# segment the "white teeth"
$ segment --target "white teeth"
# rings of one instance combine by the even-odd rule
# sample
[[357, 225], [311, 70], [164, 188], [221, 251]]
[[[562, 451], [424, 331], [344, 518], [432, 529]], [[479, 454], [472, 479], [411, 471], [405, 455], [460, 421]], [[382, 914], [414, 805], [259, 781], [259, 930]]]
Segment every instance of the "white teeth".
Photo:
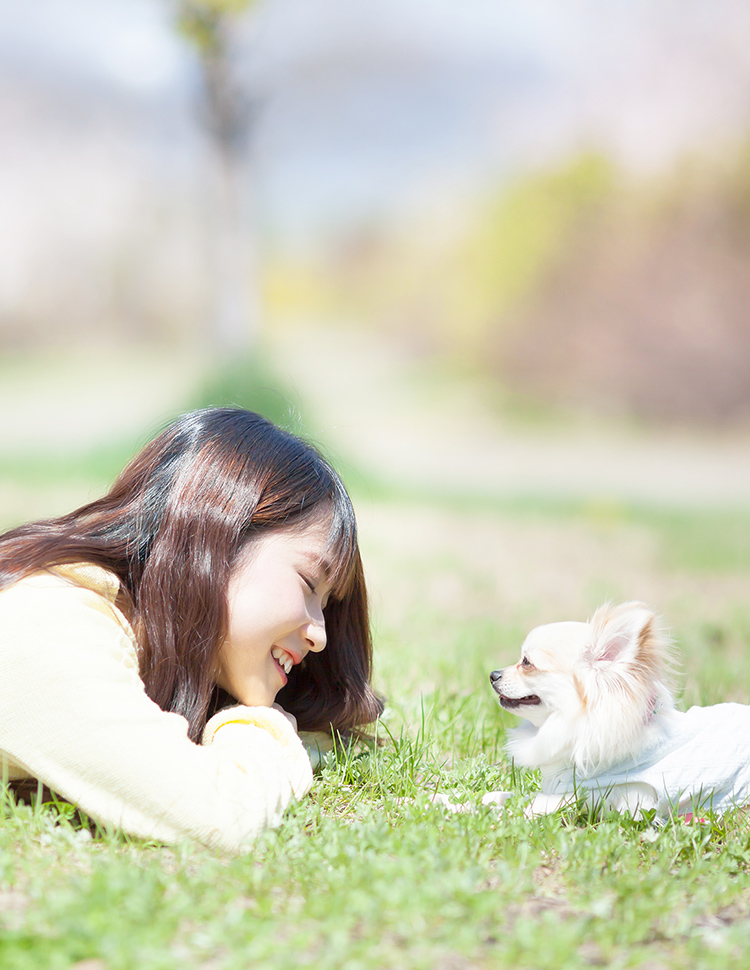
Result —
[[273, 657], [277, 660], [288, 676], [293, 666], [293, 661], [290, 655], [286, 651], [279, 647], [273, 647], [271, 652]]

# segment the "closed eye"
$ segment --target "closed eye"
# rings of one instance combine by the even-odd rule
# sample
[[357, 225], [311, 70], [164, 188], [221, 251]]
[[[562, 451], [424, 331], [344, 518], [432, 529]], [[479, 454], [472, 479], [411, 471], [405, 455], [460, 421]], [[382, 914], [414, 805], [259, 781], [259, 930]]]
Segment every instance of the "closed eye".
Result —
[[[312, 594], [317, 595], [317, 584], [312, 580], [300, 572], [301, 578]], [[325, 609], [328, 603], [329, 594], [327, 591], [321, 599], [321, 608]]]

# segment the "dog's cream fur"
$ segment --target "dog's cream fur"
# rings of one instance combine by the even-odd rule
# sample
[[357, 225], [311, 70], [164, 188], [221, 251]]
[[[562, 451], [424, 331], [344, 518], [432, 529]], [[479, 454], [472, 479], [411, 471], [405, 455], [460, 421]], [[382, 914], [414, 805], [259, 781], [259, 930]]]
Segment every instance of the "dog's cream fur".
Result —
[[[589, 623], [563, 622], [537, 627], [527, 637], [516, 665], [492, 672], [490, 679], [503, 707], [525, 719], [521, 726], [509, 732], [508, 751], [518, 764], [542, 769], [542, 791], [529, 806], [529, 815], [550, 812], [586, 794], [589, 800], [619, 810], [639, 811], [655, 807], [662, 813], [709, 801], [714, 790], [725, 807], [734, 793], [742, 804], [750, 798], [750, 708], [732, 704], [693, 709], [685, 715], [675, 711], [669, 686], [671, 662], [669, 639], [659, 629], [655, 615], [642, 603], [632, 602], [598, 609]], [[723, 776], [716, 773], [706, 752], [706, 731], [717, 737], [730, 762]], [[509, 793], [496, 792], [485, 796], [484, 803], [503, 802]], [[723, 729], [730, 736], [721, 742]]]

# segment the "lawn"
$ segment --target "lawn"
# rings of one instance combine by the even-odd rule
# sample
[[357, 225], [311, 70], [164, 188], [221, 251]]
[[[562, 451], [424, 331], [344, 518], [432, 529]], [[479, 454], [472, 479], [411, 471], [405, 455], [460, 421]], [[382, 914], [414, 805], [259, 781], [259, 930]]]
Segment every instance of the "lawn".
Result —
[[[383, 744], [338, 752], [319, 773], [311, 796], [293, 808], [280, 828], [261, 837], [252, 855], [231, 860], [195, 846], [168, 848], [91, 830], [65, 806], [23, 806], [6, 801], [0, 825], [0, 967], [4, 970], [164, 970], [326, 967], [369, 970], [462, 970], [466, 968], [691, 967], [742, 966], [750, 954], [750, 827], [742, 814], [663, 826], [616, 816], [595, 820], [572, 814], [528, 821], [521, 816], [521, 796], [537, 787], [536, 774], [514, 768], [503, 755], [503, 733], [514, 719], [499, 710], [489, 686], [488, 671], [513, 659], [529, 627], [554, 619], [585, 619], [603, 599], [643, 598], [662, 614], [683, 655], [681, 706], [731, 699], [750, 702], [749, 511], [549, 500], [527, 501], [419, 491], [367, 480], [358, 474], [351, 477], [373, 607], [377, 686], [388, 702], [377, 734]], [[0, 487], [30, 492], [44, 476], [43, 463], [6, 462]], [[100, 484], [100, 464], [57, 470], [59, 488], [88, 490]], [[511, 787], [520, 797], [502, 815], [479, 804], [483, 791]], [[452, 814], [428, 800], [435, 790], [472, 805], [472, 812]]]

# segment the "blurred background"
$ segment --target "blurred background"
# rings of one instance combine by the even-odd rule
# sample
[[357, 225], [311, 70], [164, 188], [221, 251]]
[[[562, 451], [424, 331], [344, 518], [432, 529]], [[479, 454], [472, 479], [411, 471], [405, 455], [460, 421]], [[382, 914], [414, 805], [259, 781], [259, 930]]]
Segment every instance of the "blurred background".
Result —
[[[511, 532], [518, 507], [584, 509], [594, 538], [638, 508], [745, 510], [750, 500], [750, 8], [744, 0], [381, 0], [376, 3], [333, 0], [0, 0], [0, 522], [59, 513], [101, 491], [133, 451], [179, 411], [211, 402], [251, 406], [317, 441], [341, 468], [357, 498], [364, 540], [405, 551], [453, 533], [425, 508], [503, 509], [506, 532], [488, 546], [486, 521], [457, 525], [448, 558], [476, 531], [467, 561], [519, 560], [528, 534]], [[553, 532], [540, 528], [528, 554], [527, 601], [574, 601], [567, 540], [539, 549]], [[608, 591], [638, 596], [637, 584], [613, 579], [578, 595], [582, 602]], [[580, 548], [595, 573], [616, 547]], [[435, 602], [452, 602], [450, 569], [435, 585]], [[510, 572], [491, 595], [510, 597]]]

